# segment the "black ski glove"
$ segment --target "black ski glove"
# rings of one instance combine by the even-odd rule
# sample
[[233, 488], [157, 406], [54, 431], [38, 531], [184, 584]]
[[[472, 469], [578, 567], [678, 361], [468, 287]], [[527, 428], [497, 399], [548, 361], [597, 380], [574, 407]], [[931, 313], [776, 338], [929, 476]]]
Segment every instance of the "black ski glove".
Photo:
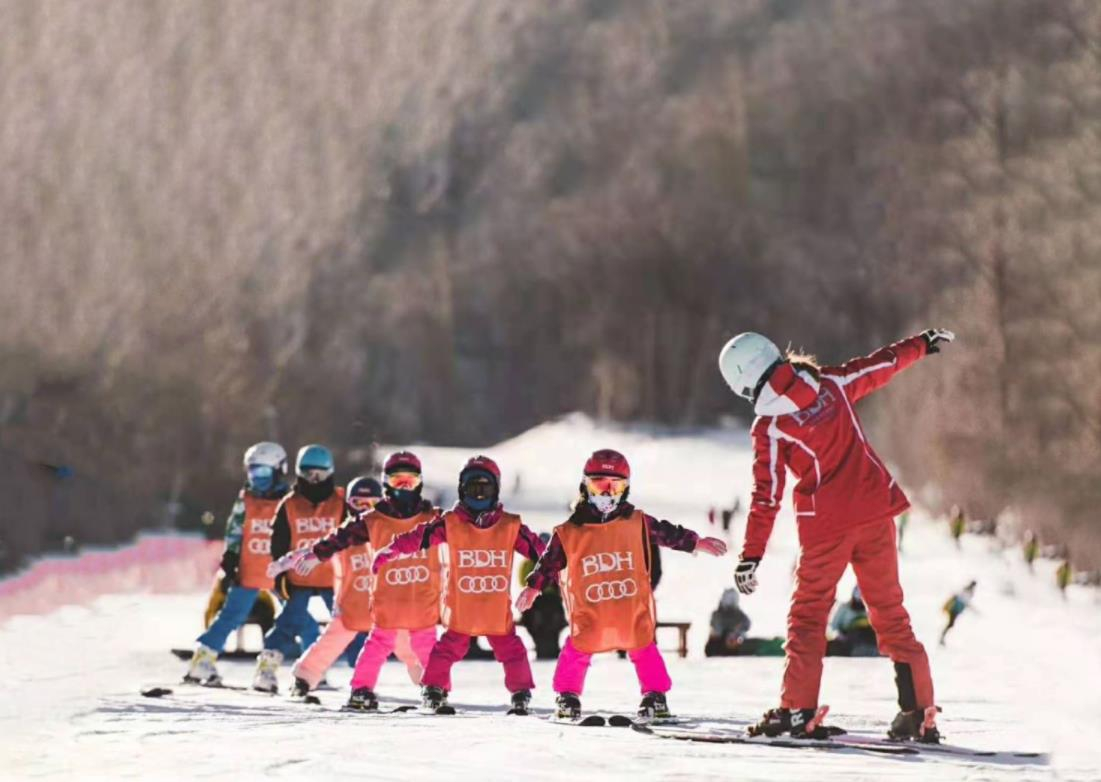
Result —
[[952, 331], [944, 329], [928, 329], [920, 333], [927, 345], [927, 354], [939, 353], [939, 343], [950, 343], [955, 339], [955, 335]]
[[228, 591], [229, 587], [237, 585], [238, 581], [239, 554], [230, 550], [226, 550], [223, 555], [220, 566], [223, 572], [223, 576], [221, 580], [221, 585], [222, 591]]

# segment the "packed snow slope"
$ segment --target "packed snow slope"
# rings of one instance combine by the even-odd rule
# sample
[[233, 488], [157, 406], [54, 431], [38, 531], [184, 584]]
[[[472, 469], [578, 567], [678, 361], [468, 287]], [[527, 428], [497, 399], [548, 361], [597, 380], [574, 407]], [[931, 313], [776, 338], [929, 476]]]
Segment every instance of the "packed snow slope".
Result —
[[[342, 665], [329, 675], [339, 691], [322, 693], [320, 710], [259, 694], [177, 687], [172, 697], [152, 701], [137, 694], [142, 685], [175, 683], [184, 669], [167, 649], [191, 644], [200, 627], [205, 595], [120, 594], [38, 615], [17, 616], [0, 626], [0, 664], [8, 687], [0, 718], [0, 776], [311, 778], [514, 780], [997, 780], [1101, 778], [1101, 751], [1093, 730], [1101, 723], [1101, 610], [1096, 591], [1071, 586], [1064, 600], [1054, 587], [1053, 564], [1044, 562], [1030, 575], [1015, 549], [998, 550], [990, 539], [967, 537], [957, 551], [942, 522], [916, 517], [905, 538], [901, 574], [916, 631], [930, 651], [942, 714], [941, 729], [953, 743], [982, 748], [1039, 750], [1052, 753], [1050, 765], [996, 763], [925, 755], [904, 757], [666, 741], [619, 729], [585, 729], [553, 725], [539, 718], [505, 717], [501, 669], [495, 662], [461, 662], [455, 667], [452, 700], [462, 711], [458, 716], [367, 716], [339, 713], [351, 671]], [[487, 450], [503, 468], [504, 500], [541, 531], [563, 520], [585, 457], [598, 446], [620, 448], [634, 467], [632, 499], [649, 512], [707, 533], [707, 508], [749, 501], [750, 457], [745, 429], [685, 433], [603, 427], [573, 415]], [[675, 632], [659, 633], [674, 682], [672, 710], [729, 727], [743, 725], [777, 702], [782, 658], [703, 658], [709, 614], [730, 582], [736, 554], [720, 559], [665, 552], [665, 577], [657, 592], [660, 618], [692, 622], [689, 659], [675, 657]], [[831, 720], [852, 730], [881, 731], [895, 711], [892, 667], [887, 659], [827, 659], [822, 702], [832, 704]], [[783, 514], [760, 571], [761, 589], [743, 602], [757, 635], [782, 635], [796, 549], [793, 519]], [[605, 654], [594, 660], [583, 702], [588, 710], [631, 711], [639, 697], [631, 664]], [[453, 482], [467, 450], [419, 447], [429, 484], [453, 499]], [[963, 615], [943, 648], [936, 645], [945, 598], [973, 577], [979, 581], [974, 610]], [[418, 695], [398, 663], [386, 665], [379, 688], [385, 702], [412, 703]], [[552, 663], [535, 662], [535, 708], [544, 715], [550, 712]], [[221, 662], [222, 673], [230, 683], [249, 683], [252, 664]], [[739, 515], [732, 538], [740, 539], [745, 515]], [[839, 591], [846, 596], [853, 582], [850, 572]], [[281, 685], [289, 688], [289, 669], [283, 667]]]

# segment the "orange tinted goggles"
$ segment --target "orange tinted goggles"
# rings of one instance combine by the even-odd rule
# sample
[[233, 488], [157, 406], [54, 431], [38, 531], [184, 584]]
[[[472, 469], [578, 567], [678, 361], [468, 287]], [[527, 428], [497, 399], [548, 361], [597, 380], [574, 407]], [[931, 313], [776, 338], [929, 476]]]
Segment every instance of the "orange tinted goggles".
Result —
[[613, 476], [586, 476], [586, 485], [588, 492], [592, 495], [618, 495], [625, 492], [629, 483], [627, 479]]
[[415, 472], [394, 472], [385, 476], [385, 482], [388, 487], [400, 490], [409, 490], [414, 489], [421, 484], [422, 478], [420, 474]]

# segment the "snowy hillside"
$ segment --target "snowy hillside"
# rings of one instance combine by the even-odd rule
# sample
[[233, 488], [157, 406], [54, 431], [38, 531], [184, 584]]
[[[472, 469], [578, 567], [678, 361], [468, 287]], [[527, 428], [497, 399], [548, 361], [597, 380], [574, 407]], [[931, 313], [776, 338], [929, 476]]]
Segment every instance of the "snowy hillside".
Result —
[[[0, 710], [0, 777], [55, 776], [292, 778], [614, 780], [797, 779], [996, 780], [1101, 778], [1101, 749], [1090, 728], [1101, 724], [1101, 608], [1096, 591], [1071, 587], [1065, 602], [1055, 590], [1049, 562], [1029, 575], [1016, 551], [995, 552], [987, 539], [967, 538], [958, 552], [940, 524], [916, 517], [906, 536], [902, 575], [915, 628], [929, 650], [942, 713], [940, 726], [951, 742], [975, 747], [1051, 751], [1050, 767], [928, 756], [894, 756], [664, 741], [622, 729], [582, 729], [499, 715], [506, 694], [495, 662], [462, 662], [455, 667], [452, 700], [462, 711], [457, 717], [347, 715], [338, 712], [351, 671], [341, 666], [329, 676], [341, 689], [322, 693], [322, 709], [257, 694], [181, 688], [160, 701], [140, 697], [141, 685], [175, 683], [184, 666], [168, 654], [169, 647], [190, 645], [200, 626], [205, 594], [122, 594], [0, 623], [0, 663], [8, 688], [7, 707]], [[750, 477], [747, 434], [739, 429], [684, 434], [602, 428], [574, 415], [487, 450], [502, 464], [505, 505], [520, 510], [535, 529], [544, 530], [563, 520], [585, 457], [596, 447], [616, 447], [628, 455], [634, 470], [632, 500], [653, 514], [707, 532], [707, 508], [748, 500]], [[777, 703], [783, 658], [703, 658], [708, 616], [731, 579], [735, 553], [722, 560], [665, 552], [665, 577], [657, 592], [660, 618], [692, 622], [689, 659], [675, 657], [675, 634], [659, 636], [675, 684], [669, 699], [674, 712], [740, 726]], [[887, 659], [827, 659], [822, 701], [832, 705], [831, 719], [852, 730], [881, 731], [895, 711], [893, 673]], [[782, 635], [796, 549], [792, 516], [784, 514], [762, 565], [760, 592], [743, 601], [757, 635]], [[632, 711], [639, 698], [631, 664], [606, 654], [595, 659], [584, 698], [587, 710]], [[972, 577], [979, 583], [973, 612], [964, 613], [945, 647], [936, 647], [944, 599]], [[467, 450], [417, 447], [431, 486], [449, 489]], [[379, 688], [384, 700], [408, 703], [418, 697], [400, 665], [387, 664]], [[535, 662], [535, 708], [544, 714], [550, 711], [552, 663]], [[252, 664], [223, 662], [219, 666], [229, 682], [248, 683]], [[744, 517], [740, 515], [733, 536], [740, 539]], [[853, 581], [849, 574], [840, 589], [846, 595]]]

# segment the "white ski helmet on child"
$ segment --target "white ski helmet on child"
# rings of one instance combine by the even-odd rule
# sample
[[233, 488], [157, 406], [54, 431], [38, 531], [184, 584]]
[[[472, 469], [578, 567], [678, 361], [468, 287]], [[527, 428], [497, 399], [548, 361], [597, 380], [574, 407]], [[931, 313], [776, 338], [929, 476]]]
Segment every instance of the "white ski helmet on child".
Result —
[[282, 446], [274, 442], [264, 441], [253, 445], [246, 450], [243, 461], [246, 469], [250, 466], [269, 466], [277, 473], [285, 476], [287, 471], [287, 454]]
[[757, 333], [746, 332], [733, 337], [720, 351], [718, 362], [720, 371], [725, 381], [734, 393], [753, 403], [755, 392], [762, 378], [776, 363], [783, 360], [780, 350], [771, 340]]

